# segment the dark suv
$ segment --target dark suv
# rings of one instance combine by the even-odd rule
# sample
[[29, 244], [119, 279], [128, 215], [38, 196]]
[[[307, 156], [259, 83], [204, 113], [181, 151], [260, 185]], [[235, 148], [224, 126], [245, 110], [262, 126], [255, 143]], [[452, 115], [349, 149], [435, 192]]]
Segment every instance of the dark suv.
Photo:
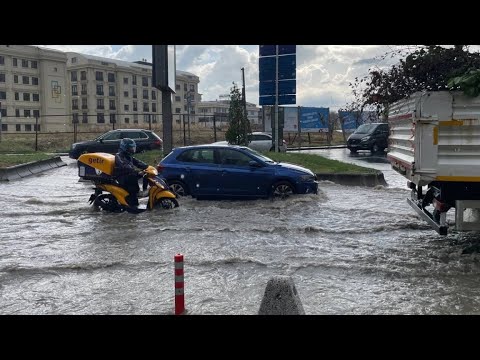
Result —
[[161, 138], [151, 130], [135, 129], [116, 129], [103, 134], [91, 141], [86, 141], [72, 144], [69, 154], [69, 158], [77, 159], [81, 154], [91, 152], [102, 152], [114, 154], [114, 153], [118, 152], [121, 139], [126, 138], [132, 138], [136, 143], [136, 153], [148, 150], [161, 149], [163, 143]]
[[369, 150], [373, 153], [376, 153], [382, 151], [386, 148], [388, 148], [388, 144], [389, 128], [387, 123], [371, 123], [367, 124], [363, 124], [358, 127], [353, 134], [350, 135], [347, 140], [347, 146], [349, 150], [353, 153], [355, 153], [359, 150]]

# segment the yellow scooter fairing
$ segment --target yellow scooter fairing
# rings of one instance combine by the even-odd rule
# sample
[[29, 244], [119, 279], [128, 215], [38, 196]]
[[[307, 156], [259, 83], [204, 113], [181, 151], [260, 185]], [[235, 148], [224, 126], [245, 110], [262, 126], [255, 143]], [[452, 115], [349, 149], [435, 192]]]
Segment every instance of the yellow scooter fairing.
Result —
[[120, 204], [128, 207], [129, 206], [125, 199], [129, 194], [126, 190], [118, 186], [109, 184], [98, 184], [97, 187], [103, 190], [110, 192], [117, 200]]
[[149, 208], [152, 209], [154, 208], [154, 204], [158, 202], [161, 198], [171, 198], [176, 199], [176, 196], [171, 191], [167, 190], [160, 185], [162, 184], [158, 184], [158, 186], [152, 187], [150, 188], [149, 193]]

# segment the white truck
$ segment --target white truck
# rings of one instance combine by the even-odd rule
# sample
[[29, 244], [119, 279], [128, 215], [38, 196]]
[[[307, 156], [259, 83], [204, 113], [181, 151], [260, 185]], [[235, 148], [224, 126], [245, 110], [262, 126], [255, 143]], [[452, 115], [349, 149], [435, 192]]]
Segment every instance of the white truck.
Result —
[[390, 128], [388, 158], [393, 168], [408, 179], [407, 185], [412, 190], [410, 199], [406, 199], [412, 208], [441, 235], [446, 235], [448, 230], [446, 215], [449, 209], [455, 208], [455, 229], [460, 231], [469, 230], [480, 230], [480, 220], [468, 221], [464, 213], [465, 209], [480, 209], [480, 97], [469, 97], [460, 92], [436, 91], [434, 92], [418, 92], [405, 99], [398, 101], [390, 106], [388, 120]]

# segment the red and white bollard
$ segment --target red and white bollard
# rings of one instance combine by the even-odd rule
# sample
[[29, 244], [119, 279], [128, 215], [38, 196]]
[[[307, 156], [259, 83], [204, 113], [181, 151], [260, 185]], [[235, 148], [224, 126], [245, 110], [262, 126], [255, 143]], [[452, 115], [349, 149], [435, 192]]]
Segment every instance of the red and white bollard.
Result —
[[175, 272], [175, 315], [179, 315], [183, 314], [185, 310], [184, 293], [184, 269], [183, 258], [184, 260], [183, 254], [177, 254], [174, 256]]

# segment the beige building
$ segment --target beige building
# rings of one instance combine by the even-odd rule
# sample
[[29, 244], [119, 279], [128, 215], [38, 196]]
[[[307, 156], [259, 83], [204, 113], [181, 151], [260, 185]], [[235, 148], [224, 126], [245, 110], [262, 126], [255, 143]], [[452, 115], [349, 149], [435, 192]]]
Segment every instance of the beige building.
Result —
[[[199, 102], [198, 107], [199, 121], [209, 127], [213, 127], [213, 118], [215, 114], [215, 121], [217, 122], [224, 123], [228, 121], [228, 113], [230, 105], [230, 100], [217, 100], [215, 101], [209, 101]], [[247, 102], [247, 116], [251, 124], [259, 124], [260, 120], [259, 115], [261, 109], [254, 104]]]
[[198, 76], [188, 72], [177, 70], [176, 73], [176, 85], [175, 94], [173, 94], [172, 107], [173, 118], [178, 124], [182, 120], [182, 116], [190, 114], [190, 120], [192, 124], [198, 121], [198, 105], [201, 101], [201, 94], [198, 93], [198, 85], [200, 81]]
[[64, 131], [68, 118], [68, 96], [66, 92], [66, 69], [67, 57], [64, 52], [32, 46], [18, 45], [0, 45], [0, 98], [2, 117], [2, 132], [6, 133], [25, 132], [35, 131], [36, 122], [38, 118], [38, 131]]

